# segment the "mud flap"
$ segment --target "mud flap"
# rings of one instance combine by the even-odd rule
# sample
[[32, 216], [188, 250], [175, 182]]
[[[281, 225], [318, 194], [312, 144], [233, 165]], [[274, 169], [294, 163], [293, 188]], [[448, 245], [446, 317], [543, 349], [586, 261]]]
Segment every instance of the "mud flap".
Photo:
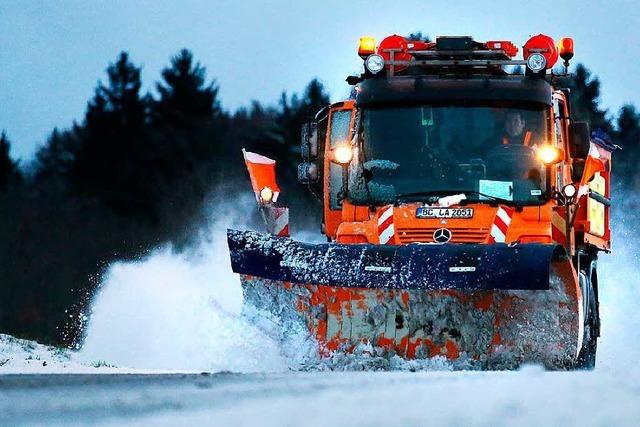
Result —
[[252, 231], [228, 230], [227, 234], [233, 272], [277, 281], [303, 284], [330, 285], [351, 288], [419, 289], [436, 290], [549, 290], [551, 260], [563, 256], [564, 247], [552, 244], [522, 244], [509, 246], [505, 244], [421, 244], [399, 245], [343, 244], [309, 244]]

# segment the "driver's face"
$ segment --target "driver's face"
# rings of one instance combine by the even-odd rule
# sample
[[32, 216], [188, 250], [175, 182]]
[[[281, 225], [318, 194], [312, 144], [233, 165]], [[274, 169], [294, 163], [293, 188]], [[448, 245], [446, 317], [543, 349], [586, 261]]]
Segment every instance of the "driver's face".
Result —
[[520, 114], [512, 114], [507, 117], [505, 127], [506, 127], [506, 131], [509, 136], [517, 136], [522, 134], [524, 130], [525, 123]]

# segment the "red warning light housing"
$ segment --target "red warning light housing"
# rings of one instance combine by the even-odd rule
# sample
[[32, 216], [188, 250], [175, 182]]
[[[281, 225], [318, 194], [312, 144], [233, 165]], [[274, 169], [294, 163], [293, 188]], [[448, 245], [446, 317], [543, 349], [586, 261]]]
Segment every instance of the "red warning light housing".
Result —
[[546, 68], [549, 69], [553, 67], [558, 60], [559, 54], [553, 39], [546, 35], [540, 34], [530, 38], [523, 47], [523, 56], [526, 61], [530, 55], [534, 53], [539, 53], [543, 55], [547, 61]]
[[504, 50], [505, 54], [512, 58], [517, 55], [518, 49], [511, 41], [499, 40], [495, 41], [487, 41], [485, 44], [488, 50]]
[[566, 62], [573, 58], [574, 54], [574, 43], [573, 38], [565, 37], [560, 40], [558, 44], [560, 57]]
[[[411, 61], [413, 57], [408, 51], [409, 49], [408, 44], [410, 43], [404, 37], [397, 35], [392, 35], [382, 40], [378, 46], [378, 54], [382, 56], [385, 62], [391, 60], [391, 52], [388, 50], [394, 50], [393, 55], [394, 61]], [[395, 66], [394, 68], [396, 72], [401, 71], [407, 68], [406, 66]]]

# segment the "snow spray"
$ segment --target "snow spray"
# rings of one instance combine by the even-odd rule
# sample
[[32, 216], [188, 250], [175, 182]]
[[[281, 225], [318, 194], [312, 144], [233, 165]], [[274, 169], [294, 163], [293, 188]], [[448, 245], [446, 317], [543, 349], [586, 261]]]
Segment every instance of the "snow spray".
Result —
[[[259, 314], [249, 317], [241, 315], [242, 295], [238, 277], [231, 271], [226, 240], [226, 227], [251, 228], [246, 220], [238, 222], [232, 219], [246, 218], [247, 207], [254, 204], [250, 198], [233, 205], [218, 206], [211, 216], [217, 218], [202, 234], [201, 244], [187, 253], [177, 253], [170, 247], [161, 248], [142, 261], [112, 264], [105, 276], [99, 292], [93, 300], [91, 316], [80, 355], [83, 359], [104, 361], [117, 366], [141, 369], [162, 369], [249, 372], [271, 372], [300, 367], [299, 362], [309, 356], [309, 343], [294, 334], [286, 341], [276, 334], [270, 334]], [[602, 336], [599, 342], [597, 370], [631, 369], [637, 362], [640, 351], [640, 271], [638, 235], [640, 231], [640, 221], [623, 213], [632, 211], [633, 198], [617, 195], [613, 221], [613, 254], [600, 254], [598, 264], [600, 306], [602, 322]], [[356, 355], [342, 355], [338, 359], [317, 363], [318, 369], [450, 369], [443, 361], [376, 361], [362, 360]], [[293, 237], [304, 240], [322, 237], [306, 233]]]
[[640, 221], [637, 216], [638, 204], [637, 195], [629, 191], [619, 192], [613, 194], [612, 206], [613, 213], [611, 224], [613, 231], [612, 254], [600, 253], [598, 260], [599, 297], [602, 326], [601, 337], [598, 342], [597, 369], [620, 369], [625, 370], [636, 369], [640, 372], [638, 361], [640, 357], [640, 244], [637, 239], [640, 234]]
[[246, 228], [248, 209], [241, 210], [240, 206], [253, 206], [252, 200], [240, 200], [235, 206], [227, 205], [217, 206], [211, 217], [216, 218], [202, 234], [201, 242], [189, 251], [178, 253], [170, 247], [160, 248], [145, 259], [135, 262], [119, 262], [110, 266], [92, 303], [91, 314], [79, 358], [90, 360], [101, 360], [116, 366], [141, 369], [220, 371], [248, 372], [285, 370], [287, 366], [280, 344], [241, 316], [242, 293], [238, 277], [231, 271], [226, 240], [226, 227]]

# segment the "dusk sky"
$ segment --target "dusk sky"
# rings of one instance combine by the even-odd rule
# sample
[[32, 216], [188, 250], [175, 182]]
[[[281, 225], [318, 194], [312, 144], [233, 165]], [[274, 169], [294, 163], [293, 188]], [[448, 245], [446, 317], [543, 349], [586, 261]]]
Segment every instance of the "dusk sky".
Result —
[[2, 32], [0, 47], [0, 130], [4, 128], [13, 144], [12, 155], [27, 162], [54, 127], [67, 128], [76, 120], [80, 121], [98, 80], [105, 80], [105, 69], [121, 50], [128, 50], [134, 63], [142, 65], [145, 90], [152, 90], [169, 58], [183, 47], [190, 48], [220, 87], [220, 98], [224, 109], [232, 110], [256, 100], [274, 104], [284, 89], [289, 93], [301, 91], [314, 76], [325, 83], [335, 101], [349, 94], [344, 77], [359, 70], [361, 62], [356, 53], [357, 40], [362, 34], [380, 38], [395, 33], [404, 35], [417, 30], [429, 35], [472, 35], [476, 40], [510, 39], [520, 48], [531, 34], [545, 33], [555, 38], [570, 36], [574, 37], [576, 54], [573, 63], [582, 62], [602, 80], [602, 104], [615, 114], [623, 103], [631, 102], [640, 107], [640, 33], [640, 14], [637, 1], [621, 0], [591, 2], [579, 1], [423, 1], [320, 1], [316, 2], [191, 0], [175, 1], [22, 1], [4, 0], [0, 5]]

